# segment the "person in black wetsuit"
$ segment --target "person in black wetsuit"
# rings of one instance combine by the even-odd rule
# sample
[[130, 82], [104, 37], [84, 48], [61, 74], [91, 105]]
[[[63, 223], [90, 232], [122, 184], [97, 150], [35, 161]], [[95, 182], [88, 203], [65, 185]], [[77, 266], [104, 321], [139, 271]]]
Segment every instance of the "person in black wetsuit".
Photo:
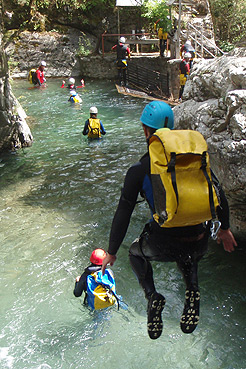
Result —
[[[210, 225], [200, 224], [192, 226], [169, 228], [162, 228], [152, 219], [145, 226], [141, 235], [132, 244], [129, 251], [130, 264], [138, 279], [148, 301], [148, 333], [151, 339], [155, 339], [161, 336], [163, 326], [161, 314], [165, 304], [165, 297], [156, 291], [153, 276], [153, 271], [150, 261], [175, 262], [183, 275], [186, 286], [185, 301], [184, 308], [180, 323], [181, 329], [184, 333], [192, 333], [198, 324], [199, 318], [199, 303], [200, 297], [197, 274], [199, 261], [207, 251]], [[103, 274], [107, 264], [113, 265], [116, 259], [116, 254], [126, 234], [132, 213], [137, 202], [138, 194], [142, 195], [147, 200], [153, 215], [153, 194], [150, 173], [150, 159], [148, 151], [137, 163], [130, 167], [126, 175], [117, 210], [113, 218], [107, 255], [103, 262], [102, 269]], [[141, 119], [146, 140], [158, 129], [165, 127], [172, 129], [174, 124], [173, 112], [169, 105], [161, 101], [153, 101], [144, 108]], [[237, 244], [229, 227], [229, 207], [224, 193], [215, 176], [213, 175], [214, 184], [219, 192], [221, 203], [217, 209], [217, 215], [221, 223], [221, 227], [218, 233], [218, 244], [222, 241], [225, 251], [232, 252]]]
[[185, 85], [186, 82], [189, 74], [190, 74], [190, 67], [189, 62], [191, 55], [191, 54], [187, 52], [187, 53], [184, 54], [184, 58], [180, 63], [179, 69], [180, 71], [180, 88], [179, 97], [179, 101], [181, 101]]
[[122, 83], [125, 87], [127, 84], [126, 78], [127, 62], [126, 58], [128, 55], [128, 59], [130, 59], [130, 49], [125, 45], [126, 39], [125, 41], [125, 37], [120, 37], [118, 44], [114, 45], [112, 48], [112, 50], [116, 50], [117, 54], [117, 61], [118, 77], [120, 86]]
[[188, 39], [183, 46], [182, 44], [182, 46], [180, 50], [180, 53], [181, 59], [183, 55], [188, 52], [189, 53], [191, 54], [190, 61], [189, 59], [190, 68], [191, 70], [193, 63], [193, 61], [196, 56], [196, 53], [194, 47], [192, 46], [190, 41]]
[[[82, 275], [77, 277], [76, 280], [74, 289], [73, 294], [74, 292], [75, 297], [79, 297], [83, 294], [82, 293], [87, 291], [87, 276], [91, 274], [100, 270], [101, 270], [103, 261], [106, 256], [106, 252], [102, 249], [95, 249], [92, 253], [90, 258], [91, 264], [86, 268], [85, 269]], [[85, 297], [84, 304], [86, 299]]]

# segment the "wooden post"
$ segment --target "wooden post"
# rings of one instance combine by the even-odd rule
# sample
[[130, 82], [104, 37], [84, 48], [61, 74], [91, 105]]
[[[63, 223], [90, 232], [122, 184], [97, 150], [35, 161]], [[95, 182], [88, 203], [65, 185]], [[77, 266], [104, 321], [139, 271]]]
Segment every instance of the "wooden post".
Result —
[[179, 0], [179, 15], [178, 24], [177, 35], [176, 52], [176, 58], [180, 58], [180, 38], [181, 28], [180, 30], [181, 24], [181, 12], [182, 0]]
[[118, 6], [117, 8], [118, 22], [118, 34], [120, 34], [120, 11]]

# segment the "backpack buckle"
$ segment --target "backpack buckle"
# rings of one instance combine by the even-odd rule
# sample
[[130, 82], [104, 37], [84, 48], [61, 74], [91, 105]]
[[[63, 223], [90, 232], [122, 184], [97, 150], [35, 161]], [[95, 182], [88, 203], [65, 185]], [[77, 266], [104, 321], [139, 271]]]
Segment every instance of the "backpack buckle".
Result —
[[211, 237], [214, 241], [215, 240], [217, 239], [217, 235], [221, 225], [221, 222], [219, 221], [213, 221], [212, 220], [210, 229]]

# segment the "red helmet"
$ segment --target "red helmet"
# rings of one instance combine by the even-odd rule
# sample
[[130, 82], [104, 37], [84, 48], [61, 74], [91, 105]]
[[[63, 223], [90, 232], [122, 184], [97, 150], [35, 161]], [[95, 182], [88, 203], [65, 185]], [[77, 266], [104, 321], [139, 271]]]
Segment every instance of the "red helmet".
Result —
[[102, 265], [102, 263], [105, 257], [106, 257], [106, 253], [103, 249], [97, 248], [99, 249], [95, 249], [92, 253], [90, 259], [91, 263], [95, 264], [96, 265]]

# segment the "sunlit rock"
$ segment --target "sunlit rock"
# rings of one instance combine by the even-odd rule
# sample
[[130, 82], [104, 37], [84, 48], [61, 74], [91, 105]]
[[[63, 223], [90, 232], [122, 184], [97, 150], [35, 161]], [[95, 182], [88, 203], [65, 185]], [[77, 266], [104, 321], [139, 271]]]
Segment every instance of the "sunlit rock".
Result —
[[209, 60], [202, 60], [196, 63], [186, 84], [183, 96], [185, 101], [174, 109], [176, 127], [182, 129], [194, 129], [200, 131], [205, 137], [208, 144], [211, 160], [212, 167], [222, 184], [230, 204], [231, 216], [231, 225], [235, 233], [241, 238], [245, 239], [246, 233], [246, 217], [245, 213], [246, 201], [246, 98], [246, 58], [242, 52], [243, 57], [238, 57], [239, 52], [237, 50], [236, 55], [225, 56]]
[[0, 132], [0, 151], [19, 148], [27, 146], [31, 146], [33, 138], [29, 128], [25, 120], [26, 116], [24, 111], [19, 104], [11, 91], [11, 87], [9, 81], [8, 66], [6, 60], [5, 53], [2, 47], [1, 40], [1, 33], [0, 35], [0, 56], [1, 60], [0, 67]]

